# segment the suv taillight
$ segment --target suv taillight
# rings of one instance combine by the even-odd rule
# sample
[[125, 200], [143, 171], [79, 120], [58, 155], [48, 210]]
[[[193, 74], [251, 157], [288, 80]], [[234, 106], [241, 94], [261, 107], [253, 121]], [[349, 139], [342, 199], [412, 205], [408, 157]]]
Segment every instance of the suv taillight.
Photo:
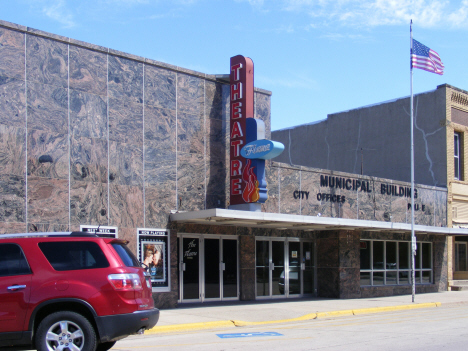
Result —
[[141, 290], [142, 286], [140, 278], [137, 274], [109, 274], [108, 279], [116, 290]]
[[152, 287], [151, 277], [150, 273], [149, 273], [145, 271], [142, 273], [144, 274], [147, 285], [147, 286], [150, 290]]

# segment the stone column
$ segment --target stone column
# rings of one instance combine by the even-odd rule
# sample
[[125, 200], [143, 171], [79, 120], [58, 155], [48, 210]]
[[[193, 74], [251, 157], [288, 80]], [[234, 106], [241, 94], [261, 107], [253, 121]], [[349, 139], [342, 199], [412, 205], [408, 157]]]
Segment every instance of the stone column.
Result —
[[239, 265], [240, 269], [239, 275], [240, 287], [240, 300], [246, 301], [251, 300], [255, 300], [255, 237], [251, 235], [247, 236], [243, 235], [239, 236], [240, 248], [240, 253], [239, 257], [240, 263]]
[[360, 232], [348, 231], [325, 231], [318, 234], [317, 239], [317, 261], [318, 287], [318, 296], [322, 297], [343, 298], [353, 298], [360, 297], [360, 267], [359, 254]]

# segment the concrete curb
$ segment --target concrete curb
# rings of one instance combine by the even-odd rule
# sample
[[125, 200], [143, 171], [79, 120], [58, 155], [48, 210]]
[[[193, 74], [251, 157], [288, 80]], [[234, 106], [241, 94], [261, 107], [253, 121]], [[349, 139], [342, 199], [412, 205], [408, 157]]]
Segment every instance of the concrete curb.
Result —
[[208, 322], [169, 325], [165, 326], [157, 326], [145, 332], [148, 335], [152, 334], [174, 332], [189, 331], [207, 329], [233, 327], [239, 327], [261, 325], [283, 323], [333, 317], [358, 315], [365, 314], [385, 312], [415, 309], [440, 307], [442, 302], [435, 302], [433, 303], [424, 303], [407, 305], [389, 306], [369, 308], [347, 310], [324, 312], [320, 312], [307, 314], [300, 317], [288, 319], [254, 322], [231, 320]]
[[217, 328], [235, 327], [233, 321], [224, 321], [202, 322], [196, 323], [182, 324], [178, 324], [163, 326], [156, 326], [149, 330], [145, 331], [146, 335], [152, 334], [184, 331], [197, 330]]

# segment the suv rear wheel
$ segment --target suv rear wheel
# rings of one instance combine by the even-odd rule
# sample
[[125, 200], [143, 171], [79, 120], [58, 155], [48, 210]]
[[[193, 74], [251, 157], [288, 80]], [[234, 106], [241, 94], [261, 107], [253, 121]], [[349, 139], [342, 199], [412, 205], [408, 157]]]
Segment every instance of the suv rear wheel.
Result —
[[68, 311], [61, 311], [52, 314], [43, 319], [38, 328], [35, 339], [36, 346], [38, 351], [51, 351], [55, 350], [72, 351], [94, 351], [96, 347], [96, 334], [94, 329], [90, 322], [83, 316], [77, 313]]

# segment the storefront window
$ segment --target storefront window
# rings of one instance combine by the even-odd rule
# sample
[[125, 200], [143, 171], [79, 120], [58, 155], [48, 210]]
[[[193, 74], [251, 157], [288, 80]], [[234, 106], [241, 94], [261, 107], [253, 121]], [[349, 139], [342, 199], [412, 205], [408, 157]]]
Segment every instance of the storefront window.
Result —
[[[360, 280], [361, 286], [403, 285], [407, 285], [411, 284], [411, 255], [409, 242], [370, 240], [362, 240], [360, 244], [360, 260], [361, 264], [360, 271]], [[432, 243], [422, 242], [418, 242], [415, 260], [415, 280], [417, 284], [429, 284], [433, 282], [432, 261]]]

